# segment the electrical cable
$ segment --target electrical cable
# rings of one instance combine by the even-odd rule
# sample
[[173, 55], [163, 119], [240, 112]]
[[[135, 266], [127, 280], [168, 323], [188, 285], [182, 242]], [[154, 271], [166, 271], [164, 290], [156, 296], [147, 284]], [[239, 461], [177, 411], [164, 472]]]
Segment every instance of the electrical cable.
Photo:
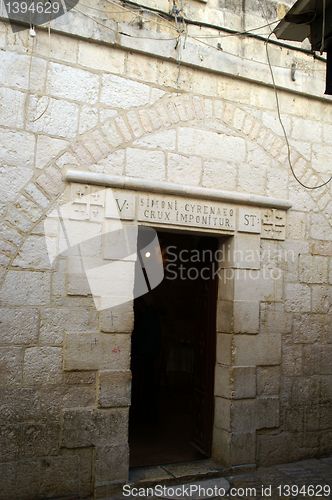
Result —
[[317, 186], [309, 186], [303, 183], [298, 177], [295, 173], [291, 158], [291, 149], [286, 130], [285, 126], [282, 120], [278, 91], [276, 84], [268, 48], [269, 39], [272, 33], [267, 39], [265, 45], [267, 58], [270, 71], [272, 79], [272, 82], [275, 94], [277, 110], [278, 119], [282, 128], [283, 133], [285, 140], [287, 148], [287, 153], [288, 161], [292, 175], [299, 184], [306, 189], [311, 190], [319, 189], [327, 185], [332, 179], [332, 174], [328, 180], [324, 182]]
[[[326, 62], [326, 59], [322, 57], [317, 55], [311, 50], [285, 43], [278, 40], [270, 40], [269, 43], [280, 47], [286, 48], [290, 50], [297, 51], [310, 55], [316, 59]], [[233, 34], [238, 36], [239, 32], [238, 31], [230, 28], [218, 26], [213, 24], [203, 22], [189, 19], [185, 17], [185, 22], [190, 25], [196, 25], [196, 26], [208, 28]], [[146, 10], [148, 12], [159, 14], [160, 17], [168, 19], [174, 20], [174, 16], [164, 11], [141, 4], [134, 2], [131, 0], [121, 0], [122, 3]], [[251, 33], [252, 29], [242, 33], [243, 34], [261, 41], [266, 42], [266, 38], [257, 34]], [[109, 3], [113, 3], [115, 6], [119, 4], [111, 0], [105, 0]], [[279, 20], [275, 22], [281, 22]]]

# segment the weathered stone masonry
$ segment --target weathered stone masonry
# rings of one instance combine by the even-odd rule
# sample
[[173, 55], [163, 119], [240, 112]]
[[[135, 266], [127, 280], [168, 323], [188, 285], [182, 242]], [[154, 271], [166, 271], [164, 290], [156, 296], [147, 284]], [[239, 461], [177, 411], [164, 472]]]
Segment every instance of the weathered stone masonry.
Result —
[[[46, 250], [43, 225], [46, 212], [66, 198], [66, 170], [95, 172], [288, 199], [293, 206], [287, 213], [286, 240], [260, 238], [257, 234], [235, 234], [221, 244], [253, 249], [260, 256], [254, 263], [225, 262], [225, 274], [230, 267], [238, 270], [237, 278], [219, 286], [213, 456], [227, 465], [276, 463], [331, 452], [332, 441], [331, 386], [331, 286], [332, 280], [331, 249], [331, 185], [319, 191], [305, 191], [290, 177], [285, 144], [276, 123], [273, 90], [245, 81], [184, 67], [180, 74], [177, 64], [52, 33], [50, 49], [48, 37], [39, 30], [31, 58], [32, 42], [25, 33], [13, 35], [6, 23], [1, 24], [1, 94], [4, 104], [0, 112], [0, 167], [2, 175], [0, 260], [1, 266], [0, 387], [0, 498], [38, 498], [71, 495], [90, 496], [95, 489], [101, 498], [116, 481], [125, 481], [128, 473], [127, 425], [130, 400], [130, 335], [134, 321], [131, 303], [110, 311], [96, 312], [85, 278], [68, 272], [68, 260], [62, 256], [51, 269]], [[332, 111], [329, 103], [281, 91], [283, 107], [292, 146], [292, 157], [296, 173], [310, 185], [323, 179], [331, 152]], [[266, 269], [279, 270], [282, 277], [273, 282], [260, 277]], [[246, 271], [251, 270], [254, 285], [243, 280]], [[291, 254], [294, 258], [270, 257]]]

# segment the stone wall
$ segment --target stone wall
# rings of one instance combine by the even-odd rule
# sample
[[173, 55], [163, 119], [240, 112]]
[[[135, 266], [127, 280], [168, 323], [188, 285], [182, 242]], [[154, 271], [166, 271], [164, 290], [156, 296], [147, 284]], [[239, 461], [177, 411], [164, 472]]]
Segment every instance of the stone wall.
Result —
[[[1, 179], [0, 298], [1, 311], [0, 334], [0, 469], [1, 487], [0, 498], [29, 499], [73, 495], [85, 498], [95, 491], [103, 497], [114, 482], [126, 480], [128, 472], [127, 424], [130, 399], [130, 334], [133, 323], [132, 304], [97, 313], [85, 279], [68, 272], [69, 261], [63, 256], [52, 268], [47, 255], [43, 223], [46, 213], [62, 199], [66, 184], [62, 176], [68, 168], [272, 196], [290, 200], [285, 241], [246, 237], [229, 243], [260, 250], [259, 260], [249, 265], [233, 262], [225, 263], [225, 267], [252, 271], [253, 285], [240, 278], [220, 285], [218, 303], [218, 352], [215, 383], [216, 409], [213, 456], [228, 465], [277, 463], [332, 452], [331, 295], [332, 273], [331, 219], [332, 215], [331, 184], [318, 191], [305, 190], [294, 181], [287, 163], [287, 150], [277, 118], [273, 88], [153, 57], [76, 38], [38, 30], [34, 40], [25, 32], [13, 34], [8, 23], [2, 23], [0, 34], [1, 53], [0, 162]], [[318, 183], [330, 172], [332, 107], [328, 102], [284, 90], [280, 92], [283, 118], [290, 140], [295, 171], [307, 185]], [[258, 275], [265, 269], [280, 270], [280, 279], [272, 283]], [[280, 48], [281, 58], [292, 59]]]

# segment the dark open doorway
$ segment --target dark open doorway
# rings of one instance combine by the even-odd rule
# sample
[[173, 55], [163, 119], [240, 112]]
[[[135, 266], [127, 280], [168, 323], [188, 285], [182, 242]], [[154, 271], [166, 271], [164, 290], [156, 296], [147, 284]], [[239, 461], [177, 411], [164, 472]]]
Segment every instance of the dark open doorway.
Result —
[[146, 295], [135, 300], [134, 308], [135, 316], [135, 324], [132, 339], [132, 402], [130, 412], [129, 437], [131, 466], [155, 465], [193, 460], [210, 456], [211, 452], [214, 403], [214, 379], [216, 332], [217, 279], [212, 277], [216, 264], [213, 260], [219, 243], [216, 238], [187, 234], [160, 232], [158, 236], [164, 257], [165, 277], [161, 284]]

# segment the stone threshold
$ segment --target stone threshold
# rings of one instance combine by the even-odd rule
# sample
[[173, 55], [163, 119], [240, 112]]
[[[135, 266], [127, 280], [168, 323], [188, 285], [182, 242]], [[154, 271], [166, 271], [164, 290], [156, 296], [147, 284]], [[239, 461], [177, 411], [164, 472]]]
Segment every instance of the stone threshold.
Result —
[[[134, 467], [130, 469], [128, 485], [138, 488], [148, 488], [156, 485], [160, 485], [171, 488], [173, 486], [179, 487], [190, 484], [199, 485], [206, 488], [215, 486], [227, 490], [229, 487], [229, 483], [225, 478], [225, 474], [229, 474], [230, 470], [218, 464], [211, 459], [202, 459], [189, 462], [151, 466]], [[122, 494], [122, 485], [114, 488], [110, 497], [103, 497], [103, 500], [122, 500], [125, 498]], [[164, 496], [158, 496], [158, 498], [169, 500], [173, 500], [172, 494]], [[195, 495], [187, 498], [196, 499]], [[176, 500], [182, 500], [178, 496]], [[203, 500], [202, 496], [198, 497]], [[151, 500], [155, 497], [150, 497]]]

